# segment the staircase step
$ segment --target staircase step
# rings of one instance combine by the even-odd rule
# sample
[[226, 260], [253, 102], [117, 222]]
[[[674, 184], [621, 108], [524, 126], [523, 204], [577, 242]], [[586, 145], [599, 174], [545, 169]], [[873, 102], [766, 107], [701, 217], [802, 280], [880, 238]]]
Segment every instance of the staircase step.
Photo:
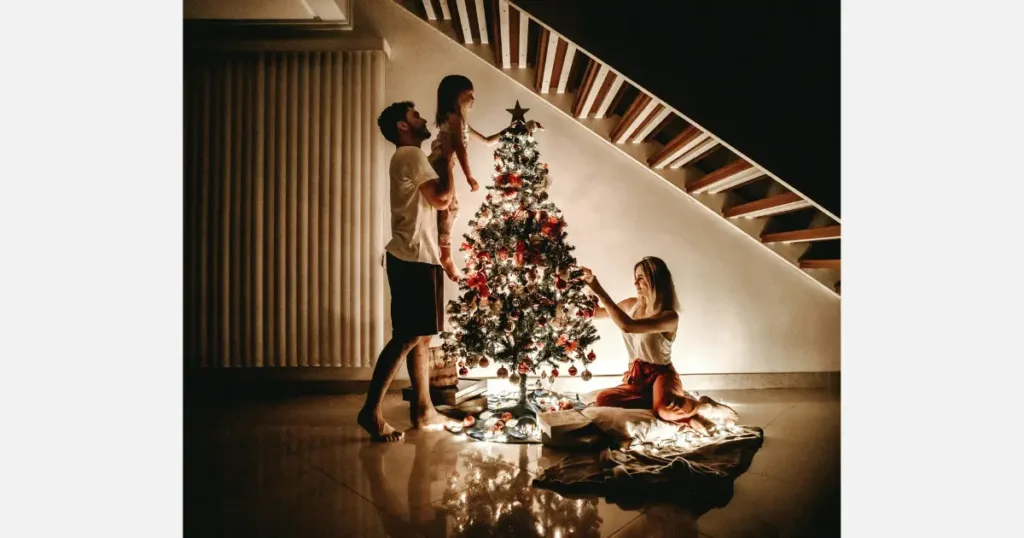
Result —
[[741, 186], [764, 176], [764, 172], [746, 161], [740, 160], [723, 167], [707, 175], [687, 186], [687, 191], [693, 194], [700, 194], [706, 192], [713, 194]]
[[748, 218], [757, 218], [781, 214], [811, 207], [810, 203], [795, 193], [787, 192], [756, 201], [735, 206], [722, 212], [724, 217], [729, 218], [743, 217]]
[[640, 93], [627, 110], [610, 135], [611, 140], [618, 144], [629, 142], [638, 143], [645, 141], [651, 134], [669, 115], [671, 111], [655, 99], [644, 93]]
[[801, 230], [773, 233], [762, 235], [761, 239], [763, 243], [792, 243], [840, 239], [840, 225], [833, 225]]
[[817, 259], [815, 260], [801, 260], [798, 266], [802, 269], [840, 269], [840, 259]]
[[709, 134], [691, 125], [677, 136], [660, 152], [649, 160], [648, 164], [653, 168], [658, 169], [668, 167], [675, 169], [682, 167], [696, 160], [718, 145], [718, 141]]

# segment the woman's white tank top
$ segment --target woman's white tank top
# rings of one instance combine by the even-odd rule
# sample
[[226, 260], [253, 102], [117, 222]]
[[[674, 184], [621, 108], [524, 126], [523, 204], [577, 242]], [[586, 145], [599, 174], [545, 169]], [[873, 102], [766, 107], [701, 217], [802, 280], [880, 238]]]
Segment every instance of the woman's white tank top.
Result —
[[[638, 359], [644, 362], [661, 365], [671, 364], [671, 349], [675, 335], [673, 331], [671, 339], [661, 332], [647, 333], [623, 333], [623, 337], [631, 360]], [[640, 303], [637, 301], [629, 313], [630, 317], [634, 317]]]

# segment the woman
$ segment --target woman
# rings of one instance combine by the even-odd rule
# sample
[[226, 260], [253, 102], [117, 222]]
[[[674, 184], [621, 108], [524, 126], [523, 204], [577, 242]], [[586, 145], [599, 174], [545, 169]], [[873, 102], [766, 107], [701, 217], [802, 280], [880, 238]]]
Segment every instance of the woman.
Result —
[[584, 268], [584, 280], [599, 298], [603, 306], [596, 311], [595, 318], [610, 317], [622, 331], [627, 349], [633, 360], [629, 369], [623, 377], [623, 384], [600, 392], [595, 403], [599, 406], [652, 409], [656, 416], [666, 421], [688, 425], [698, 430], [705, 430], [714, 422], [737, 422], [736, 411], [705, 396], [697, 400], [685, 395], [680, 378], [671, 363], [671, 349], [678, 327], [678, 303], [671, 274], [664, 261], [655, 257], [646, 257], [634, 266], [634, 280], [637, 296], [615, 303], [589, 269]]

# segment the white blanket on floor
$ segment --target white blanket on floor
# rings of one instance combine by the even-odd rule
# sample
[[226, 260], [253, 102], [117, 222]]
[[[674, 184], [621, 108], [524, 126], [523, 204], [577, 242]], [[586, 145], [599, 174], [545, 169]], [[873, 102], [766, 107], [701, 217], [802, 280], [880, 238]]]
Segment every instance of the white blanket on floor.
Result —
[[567, 494], [604, 495], [612, 502], [677, 501], [682, 490], [689, 491], [685, 501], [708, 509], [731, 496], [731, 482], [745, 471], [763, 442], [763, 430], [739, 425], [710, 437], [680, 434], [678, 426], [658, 419], [651, 410], [589, 407], [581, 411], [603, 432], [613, 438], [618, 449], [603, 450], [599, 453], [585, 452], [572, 454], [543, 472], [533, 485]]

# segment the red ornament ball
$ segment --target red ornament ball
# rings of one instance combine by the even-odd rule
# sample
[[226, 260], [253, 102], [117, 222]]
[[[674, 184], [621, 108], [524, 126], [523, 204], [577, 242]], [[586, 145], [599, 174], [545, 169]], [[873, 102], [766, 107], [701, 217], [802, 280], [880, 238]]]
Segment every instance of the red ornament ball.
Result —
[[458, 372], [460, 377], [464, 377], [468, 376], [469, 372], [468, 368], [467, 368], [463, 366], [463, 367], [460, 368]]
[[[489, 366], [490, 362], [488, 358], [486, 357], [481, 357], [479, 360], [479, 366], [483, 368], [487, 368]], [[506, 370], [506, 374], [507, 376], [507, 372]]]
[[557, 368], [553, 368], [551, 371], [551, 376], [552, 378], [556, 378], [559, 376], [559, 372]]
[[501, 366], [496, 373], [499, 379], [505, 379], [507, 378], [509, 374], [507, 369], [503, 366]]
[[560, 291], [565, 291], [568, 287], [568, 282], [562, 278], [558, 277], [556, 280], [556, 288]]
[[569, 367], [568, 372], [570, 376], [576, 376], [578, 372], [577, 368], [574, 365]]
[[586, 356], [587, 361], [590, 363], [594, 362], [596, 359], [596, 354], [594, 351], [590, 351]]

